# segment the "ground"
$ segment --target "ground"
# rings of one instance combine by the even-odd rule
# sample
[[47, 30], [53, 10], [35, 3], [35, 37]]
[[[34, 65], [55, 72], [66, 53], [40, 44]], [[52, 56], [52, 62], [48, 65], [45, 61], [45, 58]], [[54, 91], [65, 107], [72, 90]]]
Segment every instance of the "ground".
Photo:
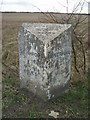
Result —
[[[82, 71], [79, 73], [77, 73], [74, 67], [73, 57], [73, 53], [72, 56], [71, 72], [71, 76], [70, 83], [69, 92], [56, 99], [50, 100], [46, 102], [45, 102], [39, 98], [38, 98], [31, 93], [27, 93], [27, 92], [20, 89], [19, 74], [19, 68], [18, 49], [18, 32], [22, 22], [52, 22], [51, 19], [49, 20], [46, 19], [45, 15], [37, 14], [21, 13], [3, 13], [2, 30], [2, 77], [2, 102], [3, 107], [2, 112], [3, 114], [3, 118], [54, 118], [50, 116], [49, 115], [51, 111], [59, 112], [58, 118], [87, 118], [88, 116], [88, 80], [90, 79], [86, 71], [86, 74], [85, 75]], [[80, 57], [81, 54], [81, 50], [79, 48], [78, 66], [80, 67], [82, 61], [82, 57]], [[59, 21], [59, 15], [56, 14], [56, 15]], [[85, 44], [86, 46], [87, 41], [86, 40]]]

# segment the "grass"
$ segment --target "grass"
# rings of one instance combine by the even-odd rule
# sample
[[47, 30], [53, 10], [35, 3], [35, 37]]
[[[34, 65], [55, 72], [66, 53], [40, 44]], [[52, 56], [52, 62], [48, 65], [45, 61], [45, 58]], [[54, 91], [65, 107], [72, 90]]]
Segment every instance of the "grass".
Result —
[[[61, 109], [65, 112], [67, 113], [64, 113], [67, 118], [69, 117], [73, 118], [72, 117], [78, 118], [76, 117], [87, 117], [88, 115], [87, 108], [88, 110], [88, 85], [89, 75], [86, 79], [81, 82], [74, 82], [71, 86], [68, 93], [62, 96], [60, 99], [52, 100], [48, 103], [46, 103], [51, 105], [49, 106], [53, 109], [57, 110]], [[16, 79], [17, 78], [13, 77], [6, 76], [4, 80], [3, 81], [3, 88], [6, 89], [7, 87], [7, 90], [3, 92], [3, 111], [7, 105], [7, 108], [9, 108], [14, 105], [18, 105], [20, 103], [24, 104], [24, 103], [28, 104], [27, 101], [31, 102], [28, 110], [28, 118], [35, 118], [39, 117], [39, 118], [43, 116], [43, 114], [45, 114], [42, 108], [41, 111], [43, 112], [36, 111], [36, 107], [38, 103], [33, 102], [35, 101], [30, 100], [30, 98], [18, 90], [19, 87], [18, 84], [16, 88]], [[18, 111], [20, 112], [16, 115], [19, 116], [23, 116], [23, 111]], [[50, 109], [48, 106], [45, 108]], [[6, 88], [4, 87], [7, 86]], [[23, 107], [22, 109], [24, 109]]]
[[15, 82], [16, 78], [14, 77], [10, 77], [6, 75], [4, 80], [3, 81], [4, 84], [11, 86], [15, 86]]
[[29, 116], [31, 118], [36, 118], [36, 112], [35, 114], [34, 109], [35, 107], [33, 103], [31, 109]]
[[18, 88], [17, 85], [18, 87], [16, 80], [17, 82], [17, 78], [13, 77], [6, 76], [4, 80], [3, 81], [3, 90], [7, 90], [3, 92], [4, 103], [3, 101], [4, 108], [6, 106], [10, 106], [17, 103], [22, 102], [24, 102], [26, 98], [24, 94], [19, 92]]
[[[74, 86], [75, 89], [74, 90], [70, 89], [67, 95], [65, 100], [66, 100], [67, 105], [69, 106], [69, 110], [71, 110], [71, 113], [73, 111], [75, 118], [76, 116], [76, 114], [84, 113], [86, 116], [88, 114], [87, 111], [84, 110], [87, 109], [88, 105], [88, 88], [86, 84], [87, 82], [87, 80], [83, 81], [85, 82], [82, 82], [74, 84], [73, 88]], [[77, 107], [73, 105], [76, 103], [77, 103]]]

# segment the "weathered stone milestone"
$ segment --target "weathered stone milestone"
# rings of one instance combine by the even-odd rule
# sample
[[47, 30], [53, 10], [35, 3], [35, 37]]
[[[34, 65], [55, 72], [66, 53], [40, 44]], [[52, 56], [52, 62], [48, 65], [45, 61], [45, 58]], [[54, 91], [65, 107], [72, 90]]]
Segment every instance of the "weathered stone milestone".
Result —
[[45, 100], [58, 97], [59, 96], [63, 93], [67, 92], [69, 87], [70, 74], [71, 56], [71, 47], [72, 49], [71, 40], [72, 28], [70, 24], [64, 24], [38, 23], [23, 23], [21, 29], [20, 27], [19, 36], [19, 62], [20, 80], [20, 84], [21, 88], [24, 88], [36, 95], [40, 97]]

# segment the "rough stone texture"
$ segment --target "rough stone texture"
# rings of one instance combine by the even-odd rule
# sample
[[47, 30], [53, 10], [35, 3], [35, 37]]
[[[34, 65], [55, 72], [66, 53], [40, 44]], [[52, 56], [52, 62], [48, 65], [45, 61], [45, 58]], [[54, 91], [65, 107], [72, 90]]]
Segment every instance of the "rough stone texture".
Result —
[[21, 29], [20, 27], [19, 36], [19, 56], [20, 76], [20, 84], [21, 88], [25, 88], [33, 93], [38, 96], [45, 100], [53, 98], [55, 98], [68, 91], [70, 77], [70, 73], [71, 53], [71, 40], [72, 28], [70, 24], [53, 24], [47, 23], [49, 24], [37, 23], [32, 24], [30, 23], [23, 23]]

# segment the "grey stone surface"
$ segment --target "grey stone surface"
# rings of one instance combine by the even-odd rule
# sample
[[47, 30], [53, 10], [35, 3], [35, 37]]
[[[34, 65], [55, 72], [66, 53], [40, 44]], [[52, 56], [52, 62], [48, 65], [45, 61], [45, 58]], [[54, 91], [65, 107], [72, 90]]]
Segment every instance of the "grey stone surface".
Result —
[[59, 96], [63, 93], [67, 92], [69, 87], [70, 74], [71, 54], [71, 48], [72, 48], [71, 44], [72, 28], [70, 24], [55, 24], [47, 23], [49, 24], [43, 23], [32, 23], [34, 24], [28, 23], [23, 23], [20, 29], [19, 34], [19, 58], [20, 78], [20, 84], [21, 88], [24, 88], [36, 95], [40, 97], [45, 100], [58, 97]]

